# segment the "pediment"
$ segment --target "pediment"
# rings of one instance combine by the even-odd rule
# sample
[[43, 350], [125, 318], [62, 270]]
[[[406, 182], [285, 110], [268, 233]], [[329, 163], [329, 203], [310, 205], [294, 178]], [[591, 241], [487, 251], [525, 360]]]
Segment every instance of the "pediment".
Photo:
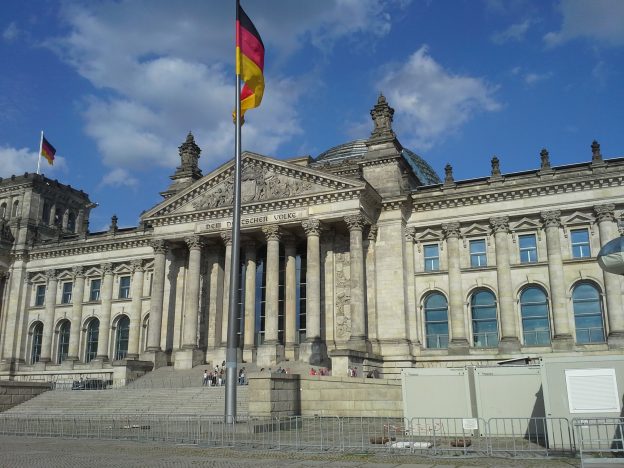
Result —
[[537, 230], [541, 228], [541, 223], [537, 220], [531, 219], [525, 217], [516, 222], [511, 224], [511, 230], [515, 232], [518, 231], [533, 231]]
[[58, 280], [60, 281], [64, 281], [73, 280], [73, 276], [71, 271], [65, 270], [58, 275]]
[[38, 272], [31, 275], [30, 282], [33, 283], [46, 283], [47, 279], [44, 273], [42, 272]]
[[562, 223], [567, 226], [570, 225], [584, 225], [593, 224], [594, 220], [593, 216], [580, 212], [575, 212], [570, 215], [562, 219]]
[[479, 224], [475, 223], [467, 227], [461, 232], [464, 237], [485, 236], [490, 234], [489, 228]]
[[417, 233], [416, 240], [419, 242], [436, 241], [440, 241], [442, 238], [442, 234], [438, 231], [434, 231], [433, 229], [427, 228], [426, 230], [418, 234]]
[[[312, 169], [284, 161], [247, 152], [243, 155], [241, 181], [241, 201], [243, 206], [260, 204], [280, 200], [298, 198], [345, 190], [364, 189], [365, 183]], [[142, 219], [165, 216], [178, 215], [202, 211], [231, 209], [233, 202], [234, 161], [230, 161], [177, 194], [164, 201], [143, 215]]]
[[128, 265], [124, 263], [125, 264], [121, 264], [115, 268], [114, 268], [113, 272], [118, 275], [123, 274], [130, 274], [133, 272], [132, 271]]
[[89, 267], [85, 273], [85, 277], [98, 277], [102, 276], [102, 273], [100, 268], [98, 267]]

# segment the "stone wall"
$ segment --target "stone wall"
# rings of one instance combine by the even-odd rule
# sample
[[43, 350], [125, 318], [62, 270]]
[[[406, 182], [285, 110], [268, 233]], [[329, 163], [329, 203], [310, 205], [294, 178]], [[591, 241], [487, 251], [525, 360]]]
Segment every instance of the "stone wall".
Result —
[[249, 375], [249, 413], [251, 417], [290, 416], [296, 415], [309, 416], [374, 417], [403, 417], [401, 382], [396, 380], [300, 375], [259, 373]]
[[5, 381], [0, 381], [0, 412], [3, 412], [32, 398], [46, 391], [50, 390], [50, 384], [41, 382], [27, 382]]

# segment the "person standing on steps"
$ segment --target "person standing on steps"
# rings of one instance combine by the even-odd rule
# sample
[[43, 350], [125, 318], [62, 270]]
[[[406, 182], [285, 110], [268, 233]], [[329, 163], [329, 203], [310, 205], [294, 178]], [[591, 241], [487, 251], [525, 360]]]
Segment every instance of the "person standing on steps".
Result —
[[208, 386], [209, 374], [207, 369], [204, 371], [203, 378], [202, 386]]

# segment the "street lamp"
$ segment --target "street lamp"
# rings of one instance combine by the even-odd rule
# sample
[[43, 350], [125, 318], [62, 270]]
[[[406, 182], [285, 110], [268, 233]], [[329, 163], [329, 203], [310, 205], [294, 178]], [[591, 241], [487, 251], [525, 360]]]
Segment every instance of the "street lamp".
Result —
[[597, 258], [598, 263], [601, 269], [609, 273], [620, 275], [624, 275], [624, 236], [621, 236], [610, 241], [603, 246], [599, 252]]

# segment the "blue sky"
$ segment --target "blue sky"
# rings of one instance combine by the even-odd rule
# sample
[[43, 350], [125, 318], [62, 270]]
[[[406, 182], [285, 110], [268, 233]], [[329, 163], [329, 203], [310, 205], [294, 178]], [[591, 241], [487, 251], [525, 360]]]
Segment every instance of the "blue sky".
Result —
[[[394, 128], [402, 144], [424, 157], [441, 176], [446, 162], [453, 165], [456, 180], [489, 176], [491, 156], [498, 155], [504, 173], [538, 168], [540, 148], [548, 148], [553, 166], [591, 160], [590, 141], [599, 140], [605, 158], [624, 156], [624, 0], [315, 0], [243, 0], [243, 5], [262, 36], [266, 50], [265, 66], [266, 90], [261, 108], [249, 111], [243, 131], [243, 149], [281, 158], [318, 154], [332, 146], [357, 138], [367, 138], [372, 128], [369, 112], [381, 91], [395, 109]], [[136, 226], [140, 213], [159, 202], [179, 161], [177, 148], [191, 129], [202, 151], [200, 165], [205, 175], [232, 157], [234, 132], [230, 117], [234, 99], [234, 0], [141, 0], [89, 1], [3, 0], [0, 10], [0, 177], [35, 171], [40, 130], [58, 150], [54, 167], [42, 161], [42, 173], [85, 191], [100, 205], [91, 215], [91, 231], [103, 230], [117, 213], [121, 226]]]

